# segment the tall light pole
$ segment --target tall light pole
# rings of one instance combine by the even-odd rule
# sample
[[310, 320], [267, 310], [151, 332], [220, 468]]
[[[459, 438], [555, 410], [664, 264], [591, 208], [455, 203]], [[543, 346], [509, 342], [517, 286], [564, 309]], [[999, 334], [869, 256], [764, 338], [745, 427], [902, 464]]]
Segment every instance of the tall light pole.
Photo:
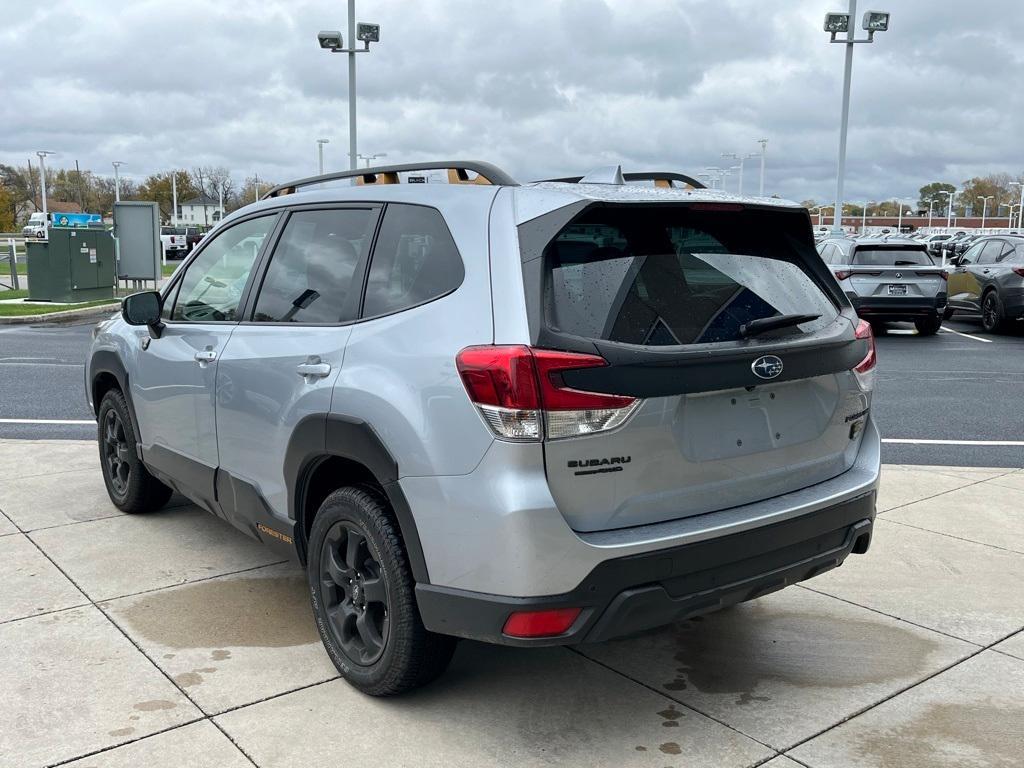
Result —
[[1024, 227], [1024, 183], [1020, 182], [1010, 182], [1010, 186], [1015, 186], [1020, 187], [1021, 192], [1020, 203], [1019, 202], [1020, 209], [1018, 215], [1018, 228]]
[[934, 197], [929, 202], [928, 227], [931, 228], [932, 226], [932, 222], [934, 202]]
[[42, 211], [45, 215], [48, 212], [46, 180], [45, 157], [49, 155], [55, 154], [55, 152], [49, 151], [37, 151], [36, 153], [39, 158], [40, 163], [41, 197]]
[[316, 140], [318, 147], [318, 171], [319, 175], [324, 175], [324, 157], [323, 159], [324, 152], [323, 148], [325, 144], [329, 143], [329, 139], [321, 138]]
[[870, 201], [865, 201], [864, 205], [862, 209], [862, 215], [861, 234], [865, 233], [866, 227], [867, 209]]
[[988, 200], [994, 199], [995, 195], [990, 195], [988, 196], [978, 196], [977, 200], [978, 199], [983, 201], [983, 212], [982, 217], [981, 228], [984, 229], [986, 220], [987, 208]]
[[[342, 34], [338, 31], [321, 31], [317, 37], [321, 48], [332, 53], [348, 53], [349, 136], [350, 169], [355, 170], [357, 166], [356, 84], [356, 54], [369, 51], [370, 42], [379, 42], [380, 29], [378, 24], [355, 23], [355, 0], [348, 0], [348, 35], [349, 47], [344, 49]], [[357, 49], [354, 44], [357, 39], [364, 44], [363, 48]]]
[[759, 192], [759, 196], [764, 196], [765, 178], [765, 167], [767, 138], [758, 139], [758, 143], [761, 145], [760, 160], [760, 171]]
[[123, 164], [123, 161], [112, 161], [112, 165], [114, 170], [115, 184], [115, 202], [120, 202], [119, 168]]
[[[831, 43], [840, 43], [846, 46], [839, 148], [837, 168], [837, 180], [835, 210], [833, 231], [837, 233], [841, 231], [844, 180], [849, 116], [849, 106], [854, 45], [860, 43], [871, 43], [875, 32], [888, 30], [889, 12], [868, 11], [863, 17], [862, 26], [868, 33], [868, 37], [860, 40], [855, 39], [855, 32], [853, 24], [856, 13], [856, 0], [849, 0], [849, 8], [847, 13], [827, 13], [823, 29], [831, 34]], [[847, 33], [845, 40], [837, 40], [836, 35], [843, 32]]]
[[745, 155], [741, 155], [736, 153], [723, 153], [721, 158], [729, 158], [737, 160], [739, 172], [738, 177], [738, 194], [743, 195], [744, 161], [747, 159], [758, 157], [758, 153], [750, 153]]
[[939, 193], [946, 195], [948, 199], [947, 222], [947, 229], [951, 227], [952, 209], [952, 205], [953, 199], [957, 193], [955, 190], [951, 192], [946, 190], [939, 190]]
[[369, 168], [373, 160], [380, 158], [387, 157], [387, 153], [377, 153], [370, 155], [363, 155], [361, 154], [357, 156], [366, 162], [366, 167]]
[[177, 172], [176, 170], [172, 172], [172, 225], [176, 227], [178, 226], [177, 209], [178, 208], [177, 199], [176, 178]]

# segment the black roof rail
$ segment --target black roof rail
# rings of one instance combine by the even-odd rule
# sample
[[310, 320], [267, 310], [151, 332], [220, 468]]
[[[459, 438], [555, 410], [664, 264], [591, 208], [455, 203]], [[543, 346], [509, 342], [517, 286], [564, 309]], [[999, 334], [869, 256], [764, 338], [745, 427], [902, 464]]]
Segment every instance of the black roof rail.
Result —
[[[628, 182], [633, 181], [654, 181], [657, 186], [671, 187], [673, 181], [683, 182], [697, 189], [707, 188], [704, 184], [688, 175], [672, 172], [635, 172], [633, 173], [623, 173], [623, 179]], [[541, 180], [541, 181], [563, 183], [578, 183], [585, 177], [581, 175], [568, 177]]]
[[[300, 179], [275, 186], [264, 194], [260, 199], [265, 199], [293, 193], [300, 188], [342, 179], [356, 179], [356, 184], [392, 184], [399, 183], [398, 173], [422, 171], [444, 170], [448, 172], [449, 183], [487, 184], [502, 186], [518, 186], [518, 182], [501, 169], [489, 163], [478, 161], [436, 161], [395, 165], [379, 166], [335, 172]], [[470, 180], [467, 171], [476, 172], [477, 178]]]

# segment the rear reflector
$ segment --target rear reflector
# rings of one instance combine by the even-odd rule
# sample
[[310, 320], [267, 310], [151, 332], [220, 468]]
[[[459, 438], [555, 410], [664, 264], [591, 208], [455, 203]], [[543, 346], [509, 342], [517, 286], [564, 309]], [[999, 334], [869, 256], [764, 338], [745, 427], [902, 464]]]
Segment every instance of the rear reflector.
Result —
[[554, 439], [590, 434], [614, 428], [623, 423], [640, 403], [635, 397], [582, 391], [566, 386], [562, 376], [565, 371], [606, 366], [606, 361], [599, 356], [531, 348], [524, 345], [467, 347], [457, 355], [457, 367], [470, 398], [496, 436], [513, 440], [540, 440], [542, 435]]
[[503, 634], [513, 637], [528, 638], [552, 637], [561, 635], [568, 631], [581, 612], [582, 608], [564, 608], [542, 611], [518, 612], [511, 614], [504, 625]]
[[860, 319], [855, 331], [855, 338], [868, 340], [868, 352], [862, 360], [853, 370], [863, 390], [868, 391], [873, 390], [877, 360], [875, 341], [871, 326], [867, 321]]

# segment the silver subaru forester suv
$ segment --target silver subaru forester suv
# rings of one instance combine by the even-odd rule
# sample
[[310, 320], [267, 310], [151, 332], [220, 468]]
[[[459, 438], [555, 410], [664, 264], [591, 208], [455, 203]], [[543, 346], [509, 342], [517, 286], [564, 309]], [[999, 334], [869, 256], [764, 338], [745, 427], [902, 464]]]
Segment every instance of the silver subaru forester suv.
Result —
[[176, 491], [248, 534], [297, 559], [306, 568], [313, 611], [326, 650], [347, 681], [371, 695], [394, 694], [428, 682], [446, 669], [458, 637], [522, 646], [599, 642], [755, 598], [837, 566], [870, 545], [881, 448], [870, 410], [876, 358], [872, 336], [815, 250], [807, 211], [792, 203], [727, 196], [680, 174], [623, 174], [616, 167], [577, 177], [521, 185], [487, 163], [453, 162], [371, 168], [290, 182], [223, 220], [161, 290], [125, 298], [121, 314], [97, 326], [87, 367], [85, 388], [98, 420], [99, 455], [110, 498], [123, 512], [155, 511]]

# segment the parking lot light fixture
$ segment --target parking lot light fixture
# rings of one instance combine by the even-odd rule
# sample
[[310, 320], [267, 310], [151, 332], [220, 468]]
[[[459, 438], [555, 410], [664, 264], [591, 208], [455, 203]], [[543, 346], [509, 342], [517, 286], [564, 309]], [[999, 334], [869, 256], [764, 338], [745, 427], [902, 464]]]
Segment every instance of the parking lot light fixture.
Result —
[[[826, 14], [824, 30], [831, 35], [830, 43], [841, 43], [846, 46], [837, 172], [837, 180], [835, 210], [833, 229], [837, 233], [841, 231], [842, 219], [843, 191], [846, 155], [850, 92], [854, 44], [871, 43], [875, 32], [888, 30], [889, 13], [870, 10], [865, 16], [863, 22], [864, 29], [868, 31], [868, 38], [856, 39], [852, 19], [856, 18], [856, 0], [849, 0], [848, 13], [833, 12]], [[846, 33], [845, 39], [837, 39], [837, 34]]]
[[40, 162], [41, 197], [42, 213], [46, 214], [48, 212], [47, 201], [46, 174], [45, 161], [45, 157], [56, 153], [52, 151], [41, 150], [36, 152]]
[[759, 192], [759, 196], [764, 196], [765, 180], [766, 147], [768, 140], [767, 138], [762, 138], [757, 141], [761, 145], [760, 160], [760, 171]]
[[[356, 59], [355, 54], [369, 51], [370, 44], [380, 41], [380, 25], [361, 22], [357, 24], [355, 20], [355, 0], [348, 0], [348, 34], [349, 48], [344, 47], [342, 34], [338, 31], [322, 31], [317, 35], [320, 48], [331, 53], [348, 53], [349, 136], [349, 168], [354, 171], [357, 167], [356, 85]], [[363, 43], [363, 48], [355, 48], [356, 40]]]
[[319, 175], [324, 175], [324, 152], [323, 148], [325, 144], [329, 143], [329, 139], [325, 138], [320, 138], [316, 140], [318, 152], [318, 171]]
[[946, 225], [947, 229], [951, 227], [952, 211], [952, 205], [954, 197], [957, 193], [956, 190], [951, 191], [943, 190], [939, 190], [939, 193], [946, 195], [948, 200], [947, 219], [947, 223]]
[[115, 190], [115, 202], [120, 202], [119, 168], [120, 166], [124, 164], [123, 161], [112, 161], [112, 165], [114, 170]]
[[372, 161], [381, 158], [387, 157], [387, 153], [376, 153], [371, 155], [366, 155], [360, 154], [359, 158], [365, 161], [367, 168], [371, 167]]
[[995, 195], [991, 195], [987, 196], [978, 196], [977, 199], [983, 201], [983, 211], [982, 215], [981, 228], [984, 229], [986, 221], [987, 213], [987, 206], [989, 200], [994, 199]]
[[1024, 227], [1024, 182], [1010, 182], [1010, 186], [1015, 186], [1020, 187], [1021, 192], [1018, 215], [1018, 229]]
[[738, 161], [738, 165], [737, 167], [739, 171], [738, 180], [738, 194], [742, 195], [743, 193], [744, 163], [746, 159], [754, 158], [760, 155], [757, 153], [750, 153], [745, 155], [741, 155], [736, 153], [723, 153], [721, 157], [734, 159]]

